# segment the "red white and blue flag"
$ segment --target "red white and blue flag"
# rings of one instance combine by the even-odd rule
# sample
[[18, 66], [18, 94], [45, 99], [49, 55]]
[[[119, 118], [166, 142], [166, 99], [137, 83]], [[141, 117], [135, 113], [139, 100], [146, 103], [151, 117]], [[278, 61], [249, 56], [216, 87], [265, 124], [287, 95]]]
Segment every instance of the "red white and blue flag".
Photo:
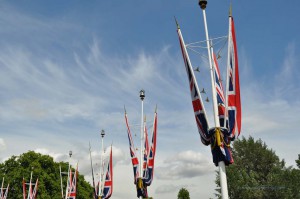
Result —
[[214, 63], [215, 81], [215, 86], [217, 98], [218, 110], [218, 115], [220, 123], [220, 126], [223, 126], [224, 124], [225, 106], [225, 99], [223, 87], [221, 77], [219, 68], [216, 56], [212, 51], [213, 65]]
[[[72, 172], [71, 166], [69, 169], [69, 173], [68, 186], [67, 192], [66, 196], [67, 194], [67, 199], [76, 199], [77, 189], [77, 184], [78, 168], [78, 164], [75, 171], [76, 172]], [[73, 173], [75, 174], [72, 174]]]
[[210, 144], [210, 140], [208, 136], [208, 131], [209, 127], [206, 115], [205, 109], [203, 105], [203, 103], [199, 90], [197, 83], [191, 63], [188, 55], [182, 35], [178, 24], [176, 20], [177, 26], [177, 31], [178, 35], [183, 58], [185, 63], [186, 71], [188, 76], [190, 92], [191, 94], [192, 103], [194, 111], [196, 123], [197, 124], [199, 135], [200, 133], [201, 140], [204, 145], [208, 145]]
[[227, 112], [226, 111], [227, 117], [226, 115], [227, 123], [227, 127], [232, 138], [236, 137], [235, 136], [235, 135], [239, 135], [241, 130], [241, 105], [240, 94], [239, 77], [238, 62], [237, 49], [235, 33], [234, 22], [232, 17], [230, 15], [229, 26], [229, 40], [228, 44], [229, 56], [227, 74], [227, 89], [226, 87], [227, 102], [226, 106]]
[[[27, 199], [36, 199], [37, 195], [38, 187], [38, 180], [37, 178], [36, 183], [32, 183], [31, 181], [32, 179], [32, 175], [31, 173], [31, 178], [29, 183], [25, 183], [24, 177], [23, 179], [23, 183], [22, 181], [23, 187], [23, 199], [26, 199], [26, 184], [29, 185], [29, 189], [27, 197]], [[34, 188], [33, 186], [34, 184]]]
[[148, 162], [149, 149], [148, 134], [146, 125], [144, 123], [144, 135], [145, 139], [144, 146], [144, 150], [143, 165], [143, 177], [147, 176], [146, 175]]
[[136, 155], [135, 150], [135, 149], [131, 133], [130, 128], [128, 122], [127, 114], [125, 110], [125, 119], [127, 130], [128, 137], [129, 141], [129, 146], [130, 152], [132, 163], [134, 175], [134, 184], [138, 183], [137, 182], [138, 177], [139, 179], [139, 170], [138, 172], [139, 161]]
[[6, 188], [3, 187], [4, 183], [4, 177], [3, 179], [1, 188], [0, 199], [7, 199], [8, 192], [9, 188], [9, 183]]
[[157, 130], [157, 111], [155, 111], [153, 125], [152, 136], [152, 140], [149, 152], [148, 160], [147, 165], [147, 169], [146, 176], [144, 176], [144, 182], [146, 186], [150, 186], [153, 180], [154, 168], [154, 162], [156, 150], [156, 146]]
[[102, 199], [109, 199], [111, 197], [113, 190], [113, 172], [112, 155], [112, 146], [111, 148], [110, 157], [107, 170], [104, 184], [103, 194]]

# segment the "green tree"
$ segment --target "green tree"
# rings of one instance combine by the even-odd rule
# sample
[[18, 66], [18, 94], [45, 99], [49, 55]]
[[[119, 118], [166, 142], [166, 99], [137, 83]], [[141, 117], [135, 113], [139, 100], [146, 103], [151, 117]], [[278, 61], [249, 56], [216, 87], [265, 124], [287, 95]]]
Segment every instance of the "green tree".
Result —
[[298, 154], [298, 160], [296, 160], [296, 163], [299, 169], [300, 169], [300, 154]]
[[[60, 176], [59, 169], [59, 165], [61, 166], [63, 171], [67, 171], [68, 167], [68, 163], [62, 162], [57, 163], [53, 161], [53, 158], [47, 155], [42, 155], [33, 151], [30, 151], [19, 156], [13, 156], [3, 163], [0, 164], [0, 178], [5, 177], [5, 182], [10, 183], [10, 190], [8, 194], [8, 198], [22, 198], [22, 184], [23, 176], [27, 183], [30, 179], [30, 174], [33, 170], [33, 181], [35, 182], [37, 178], [39, 179], [37, 199], [61, 199]], [[94, 196], [92, 194], [93, 190], [89, 183], [85, 181], [83, 176], [79, 174], [77, 184], [77, 198], [80, 199], [92, 198]], [[66, 179], [64, 179], [64, 184], [66, 184]]]
[[189, 193], [187, 189], [185, 188], [181, 188], [179, 192], [178, 193], [178, 197], [177, 195], [178, 199], [190, 199]]
[[[252, 136], [247, 139], [244, 137], [240, 140], [236, 140], [233, 144], [233, 148], [232, 150], [235, 163], [226, 168], [228, 188], [229, 197], [233, 199], [250, 199], [254, 198], [259, 199], [271, 198], [276, 199], [287, 198], [299, 198], [299, 192], [300, 180], [299, 176], [300, 172], [299, 169], [287, 168], [286, 169], [284, 160], [280, 160], [273, 150], [268, 148], [266, 144], [260, 139], [255, 141]], [[217, 174], [216, 182], [218, 187], [220, 187], [219, 175]], [[221, 198], [219, 189], [217, 189], [216, 197]]]

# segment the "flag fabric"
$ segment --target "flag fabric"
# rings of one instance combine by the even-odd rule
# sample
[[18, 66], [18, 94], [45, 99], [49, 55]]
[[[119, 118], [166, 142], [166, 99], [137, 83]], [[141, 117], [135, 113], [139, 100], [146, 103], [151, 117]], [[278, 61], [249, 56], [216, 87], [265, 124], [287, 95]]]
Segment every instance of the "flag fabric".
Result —
[[9, 188], [9, 183], [8, 185], [3, 196], [2, 195], [2, 199], [7, 199], [8, 192]]
[[220, 123], [220, 126], [223, 126], [224, 124], [225, 106], [225, 99], [223, 87], [221, 77], [219, 68], [216, 56], [212, 51], [213, 64], [214, 64], [215, 82], [215, 86], [217, 98], [218, 111], [218, 115]]
[[149, 153], [149, 149], [148, 134], [146, 125], [144, 123], [144, 135], [145, 139], [144, 144], [144, 150], [143, 165], [143, 176], [145, 179], [145, 177], [147, 173], [148, 157]]
[[176, 20], [177, 26], [177, 31], [179, 38], [180, 45], [185, 65], [188, 78], [189, 82], [189, 86], [191, 95], [192, 103], [194, 111], [196, 123], [198, 128], [198, 131], [200, 135], [202, 143], [206, 146], [210, 144], [210, 140], [208, 132], [209, 127], [207, 119], [205, 110], [203, 104], [203, 103], [199, 90], [197, 83], [191, 63], [188, 55], [182, 35], [178, 24]]
[[[27, 197], [27, 199], [36, 199], [37, 195], [38, 187], [38, 179], [37, 179], [35, 184], [33, 184], [32, 185], [31, 178], [29, 184], [29, 189]], [[23, 199], [26, 199], [26, 183], [24, 177], [22, 182], [23, 188]], [[34, 189], [32, 186], [34, 185]]]
[[3, 187], [4, 181], [4, 177], [3, 179], [1, 188], [0, 199], [7, 199], [8, 192], [9, 188], [9, 183], [6, 188]]
[[211, 148], [213, 159], [215, 166], [218, 166], [219, 162], [222, 161], [227, 165], [232, 164], [233, 162], [232, 154], [230, 146], [230, 133], [229, 133], [227, 128], [221, 127], [217, 127], [209, 129], [209, 134], [211, 134]]
[[68, 183], [68, 189], [67, 189], [68, 191], [66, 195], [67, 195], [67, 199], [76, 199], [77, 191], [77, 185], [78, 169], [78, 163], [75, 171], [76, 172], [72, 172], [72, 171], [71, 167], [70, 167]]
[[[233, 163], [232, 155], [230, 146], [230, 142], [235, 132], [240, 130], [240, 101], [238, 77], [237, 55], [236, 50], [236, 45], [234, 31], [234, 26], [231, 32], [232, 42], [229, 42], [232, 47], [231, 50], [231, 69], [229, 74], [231, 75], [231, 86], [226, 87], [226, 96], [225, 96], [218, 64], [216, 56], [211, 48], [212, 55], [213, 69], [214, 78], [213, 83], [214, 83], [213, 87], [216, 91], [217, 103], [218, 107], [217, 112], [220, 124], [218, 127], [209, 128], [209, 126], [204, 107], [192, 66], [178, 23], [177, 24], [177, 31], [179, 38], [180, 45], [186, 69], [188, 77], [191, 96], [196, 122], [202, 143], [205, 145], [211, 145], [211, 149], [213, 157], [213, 163], [217, 166], [220, 161], [224, 161], [225, 164], [228, 165]], [[224, 126], [227, 122], [228, 126]], [[233, 119], [231, 115], [235, 116]]]
[[38, 179], [37, 179], [33, 190], [32, 191], [31, 198], [29, 199], [36, 199], [37, 195], [38, 187]]
[[156, 146], [157, 130], [157, 111], [155, 111], [153, 125], [152, 136], [152, 140], [149, 153], [147, 167], [147, 172], [145, 177], [144, 175], [144, 183], [146, 186], [150, 186], [153, 180], [154, 168], [154, 162], [156, 150]]
[[103, 192], [102, 199], [109, 199], [111, 197], [113, 190], [113, 172], [112, 155], [112, 146], [111, 148], [110, 157], [108, 165], [105, 179]]
[[23, 199], [26, 199], [26, 185], [24, 177], [22, 182], [23, 188]]
[[129, 146], [130, 152], [132, 163], [134, 175], [134, 184], [137, 184], [137, 180], [139, 177], [139, 173], [138, 169], [139, 163], [138, 159], [135, 153], [135, 149], [131, 133], [130, 128], [128, 122], [127, 114], [125, 110], [125, 119], [127, 130], [128, 137], [129, 141]]
[[230, 16], [229, 23], [229, 39], [228, 44], [229, 56], [227, 72], [227, 86], [226, 90], [227, 98], [227, 102], [226, 106], [227, 112], [227, 127], [232, 138], [236, 137], [235, 136], [240, 134], [241, 128], [241, 104], [240, 95], [239, 76], [238, 63], [237, 48], [236, 41], [234, 24], [233, 17]]

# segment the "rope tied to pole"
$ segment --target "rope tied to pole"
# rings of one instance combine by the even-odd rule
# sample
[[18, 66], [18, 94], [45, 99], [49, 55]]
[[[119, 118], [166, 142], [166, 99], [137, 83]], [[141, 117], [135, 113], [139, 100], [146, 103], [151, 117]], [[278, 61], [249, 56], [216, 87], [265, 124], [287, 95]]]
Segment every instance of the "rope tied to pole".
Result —
[[221, 127], [216, 127], [215, 130], [213, 137], [214, 139], [213, 143], [211, 143], [211, 148], [213, 149], [217, 146], [219, 146], [219, 148], [222, 144], [223, 142], [224, 146], [229, 147], [230, 147], [230, 143], [227, 144], [224, 139], [224, 136], [220, 128]]

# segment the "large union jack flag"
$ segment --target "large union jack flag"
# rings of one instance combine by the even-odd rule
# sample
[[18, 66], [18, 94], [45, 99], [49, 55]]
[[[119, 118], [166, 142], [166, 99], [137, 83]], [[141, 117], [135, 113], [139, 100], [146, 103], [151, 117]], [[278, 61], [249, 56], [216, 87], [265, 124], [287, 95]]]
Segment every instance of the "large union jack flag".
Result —
[[146, 186], [150, 186], [153, 180], [154, 168], [154, 162], [156, 150], [156, 146], [157, 130], [157, 111], [155, 111], [154, 119], [153, 124], [152, 136], [152, 140], [151, 144], [148, 158], [147, 169], [146, 176], [144, 176], [144, 182]]
[[129, 146], [130, 152], [132, 163], [134, 175], [134, 184], [138, 183], [137, 182], [138, 177], [139, 179], [139, 172], [138, 170], [139, 162], [135, 152], [135, 149], [131, 133], [130, 128], [128, 122], [127, 114], [125, 110], [125, 119], [127, 130], [128, 137], [129, 141]]
[[181, 49], [183, 58], [185, 63], [186, 70], [189, 82], [189, 86], [191, 95], [192, 103], [194, 111], [196, 123], [198, 128], [198, 131], [200, 135], [202, 143], [205, 145], [209, 145], [210, 141], [208, 133], [208, 129], [209, 127], [206, 115], [205, 109], [203, 105], [203, 103], [199, 90], [197, 83], [188, 54], [186, 50], [184, 41], [179, 27], [177, 23], [178, 28], [177, 29]]
[[234, 24], [233, 17], [230, 17], [229, 24], [229, 43], [228, 41], [229, 48], [228, 46], [229, 52], [229, 62], [227, 74], [227, 87], [226, 91], [227, 97], [227, 103], [226, 107], [228, 111], [227, 112], [227, 127], [229, 131], [229, 132], [234, 139], [235, 135], [239, 135], [241, 130], [241, 106], [240, 95], [239, 76], [238, 63], [237, 48], [236, 41]]
[[112, 146], [111, 148], [110, 157], [107, 169], [104, 185], [103, 194], [102, 199], [109, 199], [111, 197], [113, 190], [113, 174], [112, 153]]

